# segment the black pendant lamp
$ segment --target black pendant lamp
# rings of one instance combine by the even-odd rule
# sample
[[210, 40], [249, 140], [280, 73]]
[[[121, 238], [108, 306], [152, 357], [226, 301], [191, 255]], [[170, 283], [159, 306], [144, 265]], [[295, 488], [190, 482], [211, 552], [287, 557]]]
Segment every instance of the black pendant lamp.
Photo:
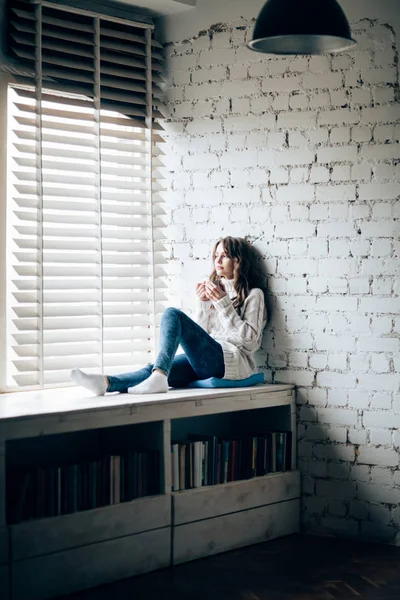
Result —
[[343, 11], [336, 0], [267, 0], [258, 17], [255, 26], [252, 41], [248, 42], [248, 47], [253, 50], [265, 53], [289, 55], [294, 54], [311, 54], [315, 55], [339, 52], [353, 47], [357, 44], [351, 37], [351, 32], [349, 24]]

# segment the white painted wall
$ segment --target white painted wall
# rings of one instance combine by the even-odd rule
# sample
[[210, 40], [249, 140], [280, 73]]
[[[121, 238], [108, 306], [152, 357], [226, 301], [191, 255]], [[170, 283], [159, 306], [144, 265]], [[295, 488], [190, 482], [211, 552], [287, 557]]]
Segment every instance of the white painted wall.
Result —
[[[193, 284], [209, 270], [208, 255], [211, 243], [221, 234], [249, 236], [264, 255], [269, 277], [271, 317], [258, 363], [270, 381], [295, 383], [298, 387], [299, 423], [299, 465], [303, 475], [303, 521], [305, 530], [377, 538], [395, 543], [400, 521], [400, 374], [399, 224], [400, 212], [400, 111], [398, 81], [398, 41], [388, 23], [397, 21], [396, 2], [342, 2], [359, 43], [356, 51], [331, 57], [268, 57], [246, 50], [245, 43], [251, 34], [253, 16], [261, 3], [250, 0], [246, 3], [203, 0], [195, 10], [165, 20], [167, 39], [174, 40], [166, 48], [169, 77], [166, 158], [169, 176], [169, 202], [171, 210], [171, 279], [175, 304], [189, 310], [194, 300]], [[226, 24], [217, 33], [209, 27], [218, 21]]]

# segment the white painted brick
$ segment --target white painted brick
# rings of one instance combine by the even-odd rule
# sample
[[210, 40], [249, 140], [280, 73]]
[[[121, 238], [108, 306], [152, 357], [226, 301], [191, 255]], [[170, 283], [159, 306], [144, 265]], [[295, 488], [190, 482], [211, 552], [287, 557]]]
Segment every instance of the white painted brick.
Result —
[[[328, 477], [339, 480], [349, 480], [349, 473], [350, 469], [348, 465], [344, 463], [339, 463], [331, 462], [326, 466], [328, 466], [327, 473]], [[344, 508], [344, 514], [346, 511], [345, 506]]]
[[319, 388], [315, 388], [307, 390], [307, 395], [309, 402], [312, 406], [318, 406], [325, 407], [326, 405], [326, 396], [327, 392], [325, 389]]
[[310, 182], [315, 183], [321, 183], [328, 182], [330, 178], [330, 173], [328, 168], [326, 167], [322, 167], [314, 166], [314, 164], [311, 168], [310, 178]]
[[307, 203], [312, 202], [314, 195], [314, 187], [311, 185], [288, 185], [279, 187], [276, 194], [276, 200], [280, 203], [303, 202]]
[[280, 94], [276, 94], [273, 98], [271, 102], [271, 106], [272, 108], [275, 112], [280, 111], [287, 111], [289, 108], [289, 94], [287, 93], [278, 93]]
[[[198, 61], [198, 65], [201, 66], [228, 65], [235, 64], [235, 49], [219, 49], [217, 53], [211, 50], [202, 50], [199, 57]], [[186, 68], [192, 68], [188, 64]], [[184, 68], [186, 67], [181, 67], [179, 68]]]
[[369, 106], [371, 102], [372, 99], [371, 90], [367, 88], [362, 88], [358, 89], [355, 89], [351, 90], [351, 101], [353, 105], [357, 105], [356, 104]]
[[396, 172], [394, 167], [392, 164], [382, 163], [378, 163], [374, 165], [373, 171], [374, 173], [374, 178], [378, 180], [385, 180], [389, 179], [396, 178]]
[[329, 136], [329, 132], [328, 128], [322, 128], [318, 127], [317, 129], [312, 130], [308, 132], [309, 139], [309, 143], [312, 145], [317, 145], [322, 144], [328, 142]]
[[184, 168], [189, 170], [206, 169], [218, 168], [218, 158], [215, 154], [205, 153], [203, 154], [197, 154], [193, 156], [188, 156], [184, 157], [183, 162]]
[[185, 96], [186, 100], [204, 100], [213, 97], [218, 97], [222, 95], [222, 87], [220, 83], [214, 83], [206, 84], [202, 83], [204, 84], [185, 86]]
[[281, 166], [300, 165], [309, 164], [314, 161], [314, 154], [312, 151], [304, 149], [301, 153], [296, 150], [284, 150], [275, 154], [275, 164]]
[[397, 123], [400, 119], [400, 104], [396, 104], [388, 106], [371, 108], [363, 108], [361, 111], [361, 122], [368, 125], [374, 123]]
[[375, 277], [372, 286], [372, 295], [391, 295], [393, 284], [392, 278], [388, 277]]
[[296, 56], [295, 58], [290, 60], [289, 65], [288, 67], [290, 72], [304, 72], [308, 70], [308, 67], [309, 61], [307, 57]]
[[371, 69], [364, 71], [362, 71], [361, 75], [363, 80], [367, 83], [372, 84], [378, 84], [382, 83], [387, 84], [395, 84], [397, 81], [397, 72], [395, 67], [389, 67], [385, 69], [380, 68], [376, 69]]
[[[396, 352], [399, 348], [399, 342], [397, 338], [393, 337], [377, 337], [376, 335], [372, 337], [364, 337], [359, 339], [358, 346], [358, 351], [385, 352]], [[378, 299], [374, 299], [378, 302], [381, 301]]]
[[322, 148], [318, 150], [317, 155], [317, 159], [319, 163], [343, 162], [350, 161], [357, 161], [357, 147], [349, 145], [347, 146], [336, 147], [326, 148]]
[[289, 147], [300, 147], [302, 148], [307, 145], [307, 132], [303, 131], [296, 130], [294, 131], [290, 131], [289, 134]]
[[260, 113], [269, 110], [271, 107], [271, 100], [270, 96], [266, 95], [262, 95], [264, 96], [260, 96], [253, 98], [252, 97], [250, 101], [251, 105], [251, 112], [254, 113]]
[[269, 77], [262, 80], [261, 84], [261, 88], [263, 93], [268, 92], [275, 92], [279, 93], [284, 92], [290, 92], [301, 89], [301, 77], [297, 76], [288, 76], [284, 77], [278, 76], [280, 77]]
[[328, 390], [328, 406], [347, 406], [348, 398], [347, 392], [346, 391], [338, 390]]
[[295, 93], [292, 93], [289, 99], [289, 105], [291, 109], [296, 110], [307, 109], [309, 106], [310, 101], [308, 96], [305, 94], [297, 92], [293, 92]]
[[321, 518], [321, 525], [326, 531], [331, 532], [331, 531], [338, 532], [343, 535], [353, 537], [357, 536], [358, 532], [358, 525], [357, 521], [352, 520], [348, 518], [330, 517]]
[[269, 180], [269, 175], [268, 170], [255, 168], [250, 170], [250, 184], [252, 185], [256, 185], [261, 184], [259, 185], [267, 184]]
[[293, 183], [303, 183], [308, 181], [308, 177], [309, 173], [308, 168], [302, 167], [298, 168], [292, 168], [290, 171], [290, 182]]
[[349, 127], [333, 127], [330, 132], [330, 138], [331, 142], [335, 144], [340, 143], [350, 143], [351, 131]]
[[282, 149], [286, 144], [286, 140], [285, 133], [283, 132], [270, 131], [267, 135], [268, 143], [267, 142], [268, 148], [277, 149]]
[[[360, 334], [369, 332], [370, 328], [370, 317], [362, 315], [353, 315], [350, 324], [350, 329], [352, 333], [356, 333]], [[367, 293], [369, 292], [362, 291], [359, 293]], [[351, 290], [351, 282], [350, 284], [350, 292]], [[352, 280], [355, 281], [357, 280]]]
[[245, 147], [246, 143], [246, 133], [229, 133], [225, 139], [226, 143], [225, 145], [229, 151], [234, 150], [238, 150], [242, 151]]
[[371, 171], [371, 166], [365, 163], [359, 163], [351, 166], [351, 176], [349, 179], [357, 180], [359, 181], [364, 180], [368, 180], [367, 181], [371, 179], [372, 169]]
[[361, 200], [371, 200], [390, 199], [396, 199], [399, 195], [399, 184], [394, 182], [393, 183], [375, 183], [361, 184], [359, 187], [359, 196]]
[[342, 85], [342, 74], [340, 73], [333, 72], [322, 75], [320, 74], [307, 73], [302, 76], [302, 84], [305, 89], [319, 89], [323, 88], [330, 89], [340, 88]]
[[213, 49], [227, 48], [231, 47], [231, 32], [227, 31], [228, 32], [218, 32], [213, 35], [211, 43]]
[[319, 113], [318, 122], [320, 126], [329, 125], [342, 125], [357, 124], [360, 120], [360, 116], [358, 111], [342, 108], [334, 110]]
[[237, 82], [227, 81], [222, 82], [222, 95], [231, 97], [259, 95], [260, 91], [259, 81], [254, 79], [247, 79], [239, 83], [239, 86]]
[[390, 103], [395, 101], [395, 95], [393, 87], [372, 87], [372, 93], [375, 105], [384, 104]]
[[395, 132], [395, 127], [393, 123], [389, 125], [377, 125], [374, 129], [373, 135], [374, 141], [387, 143], [394, 140]]
[[309, 71], [314, 73], [318, 73], [330, 71], [330, 58], [326, 56], [311, 56], [309, 60]]
[[320, 480], [316, 482], [316, 490], [318, 496], [326, 496], [331, 498], [335, 498], [350, 499], [355, 498], [356, 494], [355, 488], [352, 482], [336, 481], [330, 481]]
[[391, 432], [387, 430], [371, 429], [370, 432], [370, 443], [374, 446], [391, 445], [392, 439]]
[[337, 351], [342, 350], [350, 352], [354, 351], [356, 346], [355, 342], [355, 338], [351, 336], [331, 335], [321, 333], [315, 335], [315, 346], [317, 351]]
[[340, 238], [338, 239], [334, 239], [330, 240], [329, 245], [329, 255], [333, 257], [333, 256], [338, 257], [349, 257], [349, 245], [350, 247], [349, 241], [345, 239]]
[[331, 104], [333, 107], [337, 107], [346, 108], [349, 101], [349, 96], [348, 91], [343, 89], [338, 89], [340, 90], [332, 90], [330, 93]]
[[249, 68], [247, 65], [247, 67], [249, 70], [249, 74], [250, 78], [257, 77], [263, 77], [268, 76], [268, 63], [264, 62], [258, 62], [256, 63], [252, 63]]
[[287, 169], [288, 168], [280, 167], [274, 167], [271, 169], [270, 178], [270, 182], [273, 183], [288, 183], [289, 179], [289, 173]]
[[326, 278], [318, 277], [309, 277], [308, 280], [308, 292], [316, 295], [321, 294], [328, 292], [328, 282]]
[[[298, 112], [294, 112], [280, 113], [278, 116], [278, 128], [297, 128], [308, 129], [315, 126], [317, 113], [316, 112], [304, 111]], [[308, 162], [306, 161], [300, 161], [303, 162]]]
[[290, 62], [290, 58], [281, 56], [275, 57], [267, 63], [269, 75], [273, 76], [282, 74], [287, 72], [289, 68]]
[[351, 169], [350, 165], [336, 165], [332, 168], [332, 172], [331, 177], [332, 181], [347, 181], [352, 178], [351, 177]]
[[400, 159], [400, 153], [399, 144], [393, 144], [379, 145], [378, 144], [365, 147], [360, 148], [360, 159], [373, 160], [381, 160]]
[[174, 70], [172, 80], [173, 84], [178, 86], [191, 83], [190, 82], [190, 80], [191, 72], [187, 70]]
[[[230, 102], [228, 98], [222, 98], [214, 101], [213, 108], [213, 112], [215, 115], [222, 116], [229, 115], [230, 113]], [[201, 104], [199, 103], [198, 103], [195, 108], [197, 108], [198, 104]]]
[[356, 371], [364, 372], [369, 370], [370, 359], [369, 354], [358, 352], [350, 357], [350, 367], [352, 371]]
[[338, 311], [351, 312], [355, 312], [357, 309], [357, 298], [346, 298], [339, 296], [331, 296], [333, 297], [322, 298], [318, 298], [316, 304], [317, 310], [333, 312]]
[[323, 221], [327, 219], [327, 206], [322, 204], [314, 204], [310, 206], [310, 219], [314, 221]]
[[[239, 187], [234, 189], [223, 189], [223, 202], [229, 204], [258, 203], [260, 200], [260, 192], [258, 188]], [[266, 226], [264, 224], [264, 230], [268, 231]]]
[[[352, 128], [352, 140], [356, 142], [369, 142], [372, 138], [372, 131], [371, 127], [365, 126], [357, 126]], [[361, 155], [362, 157], [362, 152]]]
[[360, 446], [357, 458], [358, 463], [363, 464], [375, 465], [388, 466], [398, 466], [399, 462], [399, 457], [398, 453], [394, 450], [367, 446]]
[[338, 370], [346, 370], [347, 364], [347, 357], [346, 353], [330, 353], [328, 357], [328, 365], [331, 370], [335, 369]]
[[308, 386], [312, 385], [314, 377], [314, 372], [291, 370], [289, 369], [284, 371], [276, 371], [275, 376], [275, 383], [281, 382], [282, 383], [288, 383], [292, 382], [296, 385], [301, 386]]
[[[357, 411], [353, 410], [333, 409], [318, 408], [318, 421], [322, 423], [328, 423], [331, 425], [357, 425]], [[332, 381], [334, 384], [336, 380], [331, 377], [322, 377], [325, 373], [317, 373], [317, 381], [318, 385], [322, 385], [326, 384], [331, 385]], [[327, 376], [339, 375], [327, 372]], [[354, 387], [350, 383], [347, 387]], [[350, 376], [342, 376], [346, 378]], [[346, 385], [347, 381], [344, 382]]]
[[378, 374], [360, 374], [359, 377], [359, 385], [358, 383], [360, 389], [373, 390], [396, 391], [399, 389], [400, 381], [400, 374], [389, 374], [380, 375]]
[[391, 299], [365, 298], [361, 298], [360, 303], [359, 310], [364, 313], [364, 312], [377, 313], [392, 313], [397, 314], [399, 309], [398, 304], [398, 300], [395, 298]]
[[209, 181], [211, 186], [216, 186], [214, 187], [222, 186], [226, 187], [229, 183], [229, 172], [227, 171], [217, 171], [213, 170], [210, 174], [209, 177]]
[[249, 69], [247, 65], [238, 65], [232, 64], [234, 65], [229, 65], [229, 75], [231, 80], [237, 80], [246, 79], [248, 75], [248, 71]]
[[356, 481], [367, 482], [371, 481], [370, 480], [370, 467], [368, 466], [355, 464], [351, 466], [350, 473], [350, 478]]
[[365, 427], [372, 427], [392, 429], [393, 428], [398, 428], [400, 425], [400, 416], [394, 415], [388, 410], [378, 410], [376, 411], [364, 411], [363, 416], [363, 423]]
[[203, 35], [199, 35], [197, 38], [193, 39], [191, 44], [194, 52], [199, 52], [204, 49], [210, 49], [211, 41], [208, 32]]
[[[307, 250], [308, 244], [307, 240], [300, 240], [296, 239], [294, 240], [290, 240], [288, 246], [289, 253], [291, 257], [303, 257], [307, 255]], [[303, 277], [304, 281], [306, 281], [307, 280]], [[300, 204], [298, 207], [301, 208]]]
[[310, 101], [310, 107], [313, 108], [321, 108], [330, 107], [330, 96], [328, 92], [316, 92], [311, 94]]
[[318, 224], [318, 236], [326, 237], [326, 236], [334, 238], [341, 237], [351, 237], [355, 235], [354, 227], [354, 223], [342, 222], [334, 222], [332, 223], [322, 223]]
[[230, 219], [231, 217], [231, 222], [239, 221], [244, 222], [248, 222], [249, 218], [249, 213], [247, 208], [245, 207], [233, 207], [231, 210]]
[[213, 133], [219, 133], [221, 130], [221, 120], [213, 118], [213, 119], [206, 118], [202, 119], [195, 119], [187, 124], [186, 129], [187, 133], [196, 135], [197, 134], [203, 135]]
[[392, 330], [393, 325], [393, 321], [391, 317], [387, 316], [374, 316], [372, 320], [372, 329], [373, 333], [377, 335], [381, 335], [390, 334]]
[[332, 70], [347, 70], [352, 64], [352, 57], [347, 55], [341, 55], [337, 56], [333, 56], [332, 59]]
[[257, 151], [242, 150], [244, 151], [236, 151], [226, 152], [221, 155], [220, 159], [220, 163], [221, 169], [229, 169], [240, 168], [253, 167], [257, 165], [258, 155]]
[[248, 115], [245, 117], [228, 117], [224, 119], [224, 128], [226, 132], [235, 132], [246, 131], [259, 130], [260, 126], [260, 118], [256, 116], [252, 115]]
[[184, 55], [170, 57], [167, 62], [169, 70], [174, 73], [178, 70], [192, 70], [195, 68], [197, 61], [197, 54], [182, 54]]
[[350, 443], [357, 445], [363, 445], [367, 443], [367, 431], [364, 429], [349, 429], [348, 434], [348, 438]]

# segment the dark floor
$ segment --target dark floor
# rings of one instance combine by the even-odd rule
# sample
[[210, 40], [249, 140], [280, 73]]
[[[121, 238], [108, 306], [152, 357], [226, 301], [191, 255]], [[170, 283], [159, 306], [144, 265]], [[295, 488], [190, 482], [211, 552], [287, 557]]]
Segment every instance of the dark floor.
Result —
[[103, 600], [107, 599], [130, 600], [326, 600], [400, 600], [400, 548], [322, 537], [295, 535], [233, 551], [168, 569], [133, 578], [68, 596], [68, 600]]

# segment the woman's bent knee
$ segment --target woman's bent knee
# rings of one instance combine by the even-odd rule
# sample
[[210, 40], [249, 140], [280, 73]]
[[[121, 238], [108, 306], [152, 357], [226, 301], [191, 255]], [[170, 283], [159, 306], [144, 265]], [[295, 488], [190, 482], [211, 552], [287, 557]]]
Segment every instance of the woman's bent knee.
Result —
[[162, 316], [164, 317], [162, 318], [173, 317], [178, 316], [182, 314], [182, 312], [180, 309], [173, 307], [167, 307], [164, 311]]

